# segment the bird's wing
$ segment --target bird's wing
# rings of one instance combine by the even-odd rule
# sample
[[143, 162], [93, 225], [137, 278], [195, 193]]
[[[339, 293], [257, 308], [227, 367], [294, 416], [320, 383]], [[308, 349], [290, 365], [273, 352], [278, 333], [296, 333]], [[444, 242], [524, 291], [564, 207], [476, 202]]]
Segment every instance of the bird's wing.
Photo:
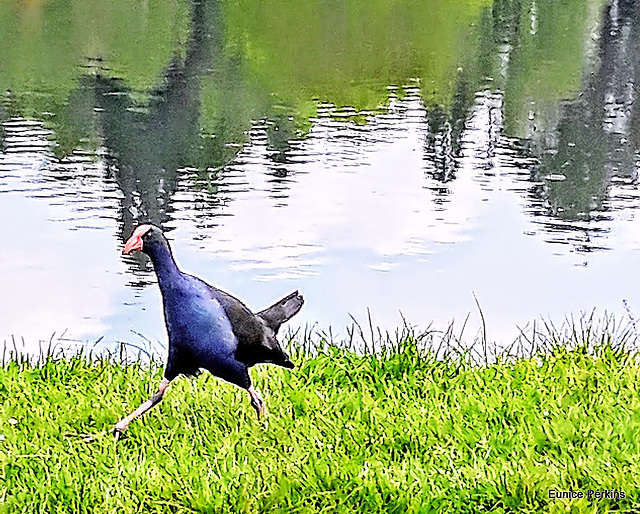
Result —
[[275, 337], [275, 333], [264, 319], [255, 314], [242, 302], [231, 295], [212, 286], [208, 286], [211, 294], [222, 306], [231, 324], [233, 332], [237, 339], [238, 345], [236, 352], [236, 358], [249, 366], [262, 362], [268, 362], [287, 366], [291, 364], [288, 357], [279, 344]]

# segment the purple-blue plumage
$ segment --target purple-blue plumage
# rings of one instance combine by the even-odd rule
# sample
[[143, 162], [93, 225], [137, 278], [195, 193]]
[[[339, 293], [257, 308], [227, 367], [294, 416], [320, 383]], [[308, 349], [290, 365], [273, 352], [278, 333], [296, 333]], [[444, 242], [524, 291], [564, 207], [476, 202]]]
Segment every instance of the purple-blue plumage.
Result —
[[214, 374], [244, 388], [248, 388], [246, 365], [237, 361], [235, 356], [239, 343], [222, 305], [210, 293], [206, 284], [194, 277], [182, 274], [169, 286], [161, 287], [163, 298], [166, 324], [169, 336], [169, 355], [165, 375], [170, 381], [179, 374], [195, 375], [201, 367]]
[[164, 311], [169, 340], [167, 364], [164, 373], [164, 379], [157, 394], [116, 425], [114, 432], [118, 435], [124, 432], [130, 422], [160, 401], [168, 384], [180, 374], [195, 375], [202, 369], [206, 369], [214, 375], [247, 390], [259, 417], [264, 411], [264, 405], [258, 392], [252, 387], [248, 369], [256, 363], [272, 363], [288, 368], [294, 367], [288, 356], [280, 346], [276, 338], [279, 327], [299, 311], [304, 301], [301, 295], [296, 291], [261, 312], [254, 313], [241, 301], [195, 277], [182, 272], [178, 269], [167, 241], [160, 229], [151, 225], [140, 225], [125, 245], [124, 254], [136, 249], [148, 254], [154, 265], [163, 299]]

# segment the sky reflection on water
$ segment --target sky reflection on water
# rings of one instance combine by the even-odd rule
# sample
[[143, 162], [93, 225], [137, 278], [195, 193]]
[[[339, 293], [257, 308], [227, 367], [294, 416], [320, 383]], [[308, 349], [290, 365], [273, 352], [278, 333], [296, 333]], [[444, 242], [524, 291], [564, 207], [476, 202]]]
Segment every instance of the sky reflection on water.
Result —
[[[542, 315], [554, 320], [595, 307], [620, 312], [622, 298], [629, 298], [631, 306], [639, 304], [628, 277], [635, 271], [640, 232], [634, 206], [627, 196], [636, 189], [619, 185], [620, 206], [612, 193], [613, 211], [602, 224], [599, 247], [611, 247], [608, 251], [585, 252], [574, 227], [565, 235], [531, 215], [530, 184], [524, 159], [512, 155], [509, 143], [486, 129], [492, 97], [479, 96], [465, 133], [455, 181], [447, 183], [447, 196], [441, 196], [441, 184], [430, 178], [424, 156], [424, 110], [417, 95], [392, 102], [389, 110], [363, 127], [325, 117], [317, 119], [306, 140], [297, 145], [297, 159], [284, 165], [288, 184], [277, 196], [270, 182], [263, 126], [254, 127], [249, 142], [222, 179], [230, 202], [210, 208], [199, 193], [178, 185], [171, 221], [166, 224], [180, 266], [260, 307], [293, 289], [303, 290], [308, 302], [294, 325], [316, 325], [342, 334], [352, 315], [364, 324], [370, 308], [374, 324], [393, 331], [404, 319], [424, 329], [432, 321], [441, 328], [454, 319], [460, 326], [469, 314], [468, 336], [472, 339], [480, 324], [473, 296], [477, 297], [487, 321], [490, 339], [511, 341], [518, 333], [517, 328]], [[132, 329], [161, 346], [165, 339], [159, 295], [152, 270], [134, 272], [139, 264], [121, 256], [116, 234], [121, 192], [105, 177], [98, 162], [55, 163], [41, 153], [5, 152], [0, 161], [2, 181], [0, 215], [13, 222], [1, 224], [0, 238], [11, 243], [2, 248], [2, 289], [13, 293], [2, 297], [3, 333], [24, 336], [29, 344], [66, 330], [65, 337], [83, 341], [105, 336], [106, 343], [118, 340], [141, 342]], [[68, 180], [59, 180], [64, 168], [73, 168]]]

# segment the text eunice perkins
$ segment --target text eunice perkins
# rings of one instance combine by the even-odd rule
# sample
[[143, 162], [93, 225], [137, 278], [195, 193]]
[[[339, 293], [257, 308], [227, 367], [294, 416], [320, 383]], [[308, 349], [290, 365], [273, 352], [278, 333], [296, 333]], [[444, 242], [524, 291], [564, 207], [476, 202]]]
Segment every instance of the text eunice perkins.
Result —
[[606, 490], [597, 490], [589, 489], [585, 492], [581, 490], [570, 490], [563, 491], [555, 489], [550, 489], [547, 496], [551, 499], [581, 499], [586, 497], [587, 500], [600, 499], [606, 499], [617, 500], [625, 498], [625, 493], [616, 489]]

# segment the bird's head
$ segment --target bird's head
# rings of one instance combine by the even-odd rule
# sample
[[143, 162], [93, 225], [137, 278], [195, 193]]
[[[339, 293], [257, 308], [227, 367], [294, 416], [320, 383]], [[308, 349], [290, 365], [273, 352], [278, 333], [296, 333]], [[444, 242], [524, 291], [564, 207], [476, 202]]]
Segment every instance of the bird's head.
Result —
[[130, 238], [126, 242], [123, 250], [123, 254], [128, 254], [135, 250], [144, 251], [146, 250], [145, 246], [155, 241], [162, 241], [164, 237], [161, 230], [159, 228], [149, 224], [142, 224], [137, 227]]

